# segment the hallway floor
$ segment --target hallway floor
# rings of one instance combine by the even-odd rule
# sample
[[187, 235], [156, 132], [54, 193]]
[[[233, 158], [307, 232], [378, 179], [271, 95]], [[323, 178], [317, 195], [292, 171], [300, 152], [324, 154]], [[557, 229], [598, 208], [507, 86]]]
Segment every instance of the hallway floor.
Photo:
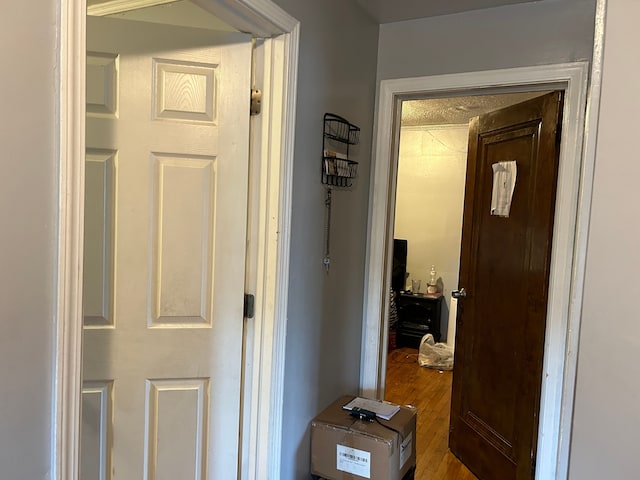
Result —
[[417, 459], [416, 480], [478, 480], [448, 449], [448, 437], [449, 415], [452, 379], [452, 371], [443, 372], [419, 366], [417, 362], [418, 349], [400, 348], [390, 352], [387, 360], [386, 400], [400, 404], [410, 404], [418, 408], [417, 427]]

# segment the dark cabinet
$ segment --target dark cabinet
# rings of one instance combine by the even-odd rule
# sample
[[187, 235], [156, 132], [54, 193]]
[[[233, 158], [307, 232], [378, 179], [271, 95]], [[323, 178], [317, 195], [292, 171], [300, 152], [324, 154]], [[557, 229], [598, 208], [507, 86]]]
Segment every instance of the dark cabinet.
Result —
[[439, 342], [441, 336], [440, 329], [441, 316], [443, 297], [441, 294], [435, 295], [407, 294], [401, 293], [396, 300], [398, 315], [397, 346], [404, 347], [419, 348], [421, 339], [424, 335], [429, 333], [433, 334], [435, 342]]

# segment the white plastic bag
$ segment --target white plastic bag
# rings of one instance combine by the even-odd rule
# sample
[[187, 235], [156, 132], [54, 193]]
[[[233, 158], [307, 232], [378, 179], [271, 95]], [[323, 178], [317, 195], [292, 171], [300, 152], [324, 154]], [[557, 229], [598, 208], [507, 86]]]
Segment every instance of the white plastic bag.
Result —
[[440, 370], [453, 370], [453, 349], [444, 343], [435, 343], [432, 334], [427, 334], [422, 338], [419, 350], [418, 361], [418, 365]]

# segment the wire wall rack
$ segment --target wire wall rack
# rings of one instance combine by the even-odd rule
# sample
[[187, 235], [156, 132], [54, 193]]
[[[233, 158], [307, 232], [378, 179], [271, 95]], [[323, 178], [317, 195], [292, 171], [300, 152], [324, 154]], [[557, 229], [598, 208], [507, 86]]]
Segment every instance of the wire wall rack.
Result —
[[350, 122], [341, 116], [331, 113], [324, 113], [323, 139], [322, 172], [322, 183], [330, 186], [339, 187], [351, 187], [353, 178], [357, 177], [358, 162], [350, 159], [350, 146], [357, 145], [360, 139], [360, 128]]

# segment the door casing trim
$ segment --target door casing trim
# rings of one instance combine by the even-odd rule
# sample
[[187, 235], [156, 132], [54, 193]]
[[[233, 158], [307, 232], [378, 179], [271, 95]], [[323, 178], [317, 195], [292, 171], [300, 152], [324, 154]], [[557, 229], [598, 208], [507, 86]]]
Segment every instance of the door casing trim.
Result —
[[[374, 165], [372, 169], [369, 209], [369, 226], [366, 262], [362, 352], [361, 363], [361, 395], [383, 399], [386, 365], [386, 318], [391, 258], [389, 247], [392, 241], [397, 161], [397, 148], [399, 136], [398, 118], [402, 99], [432, 95], [445, 96], [540, 89], [560, 89], [565, 91], [565, 98], [558, 184], [554, 225], [541, 401], [536, 479], [567, 478], [569, 446], [577, 361], [577, 348], [579, 332], [593, 169], [595, 158], [594, 143], [596, 118], [592, 113], [597, 104], [599, 92], [593, 88], [588, 92], [588, 62], [573, 63], [389, 80], [381, 80], [376, 118], [376, 137]], [[588, 103], [590, 112], [585, 126], [585, 111]]]
[[[263, 113], [262, 128], [270, 134], [255, 152], [255, 160], [265, 167], [260, 169], [260, 193], [268, 200], [258, 213], [262, 227], [260, 240], [262, 247], [254, 261], [260, 266], [257, 281], [261, 301], [256, 302], [255, 326], [259, 332], [244, 349], [252, 351], [258, 368], [244, 373], [252, 378], [260, 377], [256, 390], [244, 392], [243, 405], [249, 412], [250, 425], [243, 425], [243, 431], [255, 435], [250, 451], [241, 453], [242, 458], [256, 458], [251, 468], [241, 472], [242, 479], [280, 478], [280, 469], [285, 343], [287, 310], [292, 184], [299, 32], [299, 23], [270, 0], [197, 0], [199, 5], [216, 13], [233, 26], [263, 36], [270, 36], [265, 41], [271, 48], [269, 76], [269, 90], [263, 93], [272, 99], [272, 108]], [[58, 230], [54, 359], [52, 377], [51, 478], [55, 480], [79, 480], [82, 373], [82, 287], [84, 200], [86, 0], [59, 0], [58, 89]]]

